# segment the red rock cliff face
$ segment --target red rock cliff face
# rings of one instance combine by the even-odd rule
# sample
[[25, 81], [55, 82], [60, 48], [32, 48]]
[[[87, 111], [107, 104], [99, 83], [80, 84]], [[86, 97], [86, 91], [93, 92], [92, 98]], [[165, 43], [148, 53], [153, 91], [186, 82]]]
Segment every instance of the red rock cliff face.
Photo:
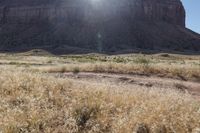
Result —
[[110, 1], [104, 0], [97, 0], [95, 3], [95, 0], [73, 0], [75, 1], [69, 0], [62, 0], [55, 2], [46, 0], [41, 0], [41, 2], [35, 0], [35, 4], [30, 0], [25, 1], [23, 0], [18, 0], [18, 2], [14, 2], [17, 0], [10, 0], [2, 2], [0, 9], [0, 21], [6, 23], [31, 23], [40, 21], [42, 19], [51, 21], [56, 20], [62, 19], [69, 20], [75, 18], [80, 17], [80, 19], [91, 21], [98, 18], [98, 21], [106, 21], [113, 18], [127, 17], [133, 21], [136, 19], [154, 21], [162, 21], [183, 26], [185, 26], [185, 13], [184, 9], [180, 0], [108, 0]]

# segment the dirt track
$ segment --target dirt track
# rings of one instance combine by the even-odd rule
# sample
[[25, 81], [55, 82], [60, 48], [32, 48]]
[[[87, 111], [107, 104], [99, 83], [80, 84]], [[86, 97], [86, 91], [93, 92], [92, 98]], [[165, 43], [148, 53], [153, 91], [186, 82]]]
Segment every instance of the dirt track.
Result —
[[61, 77], [62, 78], [68, 78], [75, 79], [81, 81], [92, 83], [105, 84], [111, 84], [127, 86], [138, 87], [145, 87], [149, 88], [153, 87], [158, 88], [170, 88], [177, 89], [181, 91], [190, 93], [196, 97], [196, 98], [200, 99], [200, 83], [196, 82], [189, 81], [185, 81], [174, 79], [157, 77], [153, 76], [131, 75], [127, 74], [118, 74], [98, 73], [94, 73], [83, 72], [76, 74], [70, 73], [58, 74], [57, 76]]

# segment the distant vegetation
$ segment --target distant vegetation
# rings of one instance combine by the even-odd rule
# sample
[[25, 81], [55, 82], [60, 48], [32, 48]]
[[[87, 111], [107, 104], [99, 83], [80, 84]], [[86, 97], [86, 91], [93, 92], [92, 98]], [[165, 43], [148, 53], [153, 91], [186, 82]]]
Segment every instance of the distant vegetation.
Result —
[[45, 72], [55, 73], [58, 72], [73, 72], [75, 68], [79, 68], [79, 72], [98, 72], [113, 73], [134, 74], [154, 75], [158, 76], [182, 79], [183, 80], [187, 80], [200, 81], [200, 70], [199, 59], [197, 58], [190, 59], [189, 57], [183, 58], [185, 57], [177, 56], [167, 56], [163, 55], [159, 56], [148, 56], [140, 55], [125, 57], [127, 56], [105, 56], [101, 55], [103, 56], [72, 56], [64, 57], [64, 59], [69, 60], [71, 60], [77, 63], [60, 64], [60, 66], [50, 66], [39, 68], [38, 70]]

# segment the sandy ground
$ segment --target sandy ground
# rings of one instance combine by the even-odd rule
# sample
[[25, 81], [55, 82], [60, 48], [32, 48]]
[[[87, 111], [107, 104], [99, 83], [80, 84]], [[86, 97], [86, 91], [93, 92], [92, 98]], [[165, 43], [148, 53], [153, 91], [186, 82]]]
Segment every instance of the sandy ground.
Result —
[[124, 87], [128, 86], [133, 88], [138, 87], [143, 87], [152, 88], [150, 87], [159, 88], [164, 88], [168, 89], [170, 88], [177, 89], [186, 93], [188, 93], [192, 94], [195, 98], [200, 99], [200, 83], [198, 82], [188, 81], [184, 81], [176, 79], [164, 78], [152, 76], [133, 75], [127, 74], [119, 74], [99, 73], [94, 73], [83, 72], [76, 74], [70, 73], [56, 74], [57, 77], [64, 78], [76, 79], [76, 81], [91, 83], [100, 84], [109, 84], [120, 85]]

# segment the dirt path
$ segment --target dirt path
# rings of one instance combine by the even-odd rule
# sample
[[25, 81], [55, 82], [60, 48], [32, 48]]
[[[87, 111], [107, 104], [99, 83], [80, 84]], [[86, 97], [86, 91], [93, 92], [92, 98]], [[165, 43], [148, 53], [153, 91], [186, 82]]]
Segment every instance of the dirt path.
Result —
[[153, 76], [143, 76], [139, 75], [121, 74], [117, 74], [99, 73], [90, 73], [83, 72], [76, 74], [70, 73], [58, 74], [57, 76], [61, 77], [62, 78], [67, 78], [78, 79], [78, 80], [87, 82], [92, 83], [109, 83], [117, 85], [118, 84], [126, 86], [134, 86], [147, 87], [152, 88], [150, 87], [163, 88], [170, 88], [177, 89], [181, 91], [188, 92], [195, 96], [195, 97], [200, 98], [200, 83], [196, 82], [188, 81], [183, 81], [174, 79], [157, 77]]

